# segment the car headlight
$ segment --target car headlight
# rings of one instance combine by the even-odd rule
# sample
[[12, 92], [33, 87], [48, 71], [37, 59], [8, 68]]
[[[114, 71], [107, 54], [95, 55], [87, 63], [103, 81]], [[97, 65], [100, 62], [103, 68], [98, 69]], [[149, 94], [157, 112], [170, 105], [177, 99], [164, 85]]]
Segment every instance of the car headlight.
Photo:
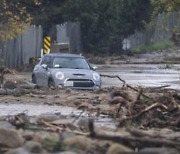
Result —
[[93, 79], [97, 81], [100, 80], [100, 77], [98, 73], [93, 73]]
[[56, 78], [60, 80], [63, 80], [64, 78], [64, 73], [60, 72], [57, 72], [55, 75]]

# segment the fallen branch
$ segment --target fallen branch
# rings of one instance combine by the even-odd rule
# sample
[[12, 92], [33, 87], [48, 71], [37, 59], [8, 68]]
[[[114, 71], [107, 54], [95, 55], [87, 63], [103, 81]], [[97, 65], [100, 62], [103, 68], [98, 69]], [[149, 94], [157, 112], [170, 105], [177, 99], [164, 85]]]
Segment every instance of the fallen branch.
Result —
[[74, 124], [81, 116], [85, 111], [84, 109], [72, 122]]
[[35, 94], [42, 94], [40, 92], [35, 89], [21, 89], [23, 88], [10, 89], [0, 88], [0, 95], [10, 95], [19, 96], [27, 94], [32, 94], [30, 93]]
[[7, 68], [1, 68], [1, 70], [0, 74], [1, 72], [0, 77], [0, 87], [2, 87], [2, 85], [4, 82], [4, 75], [9, 73], [10, 74], [17, 74], [15, 72]]
[[120, 111], [120, 110], [122, 106], [121, 102], [120, 104], [119, 102], [119, 106], [115, 116], [114, 115], [114, 119], [115, 121], [118, 116]]
[[[125, 80], [121, 79], [119, 76], [115, 75], [114, 76], [112, 75], [106, 75], [100, 74], [101, 77], [116, 78], [118, 78], [122, 83], [123, 81], [123, 84], [127, 86], [129, 88], [137, 92], [139, 92], [139, 90], [133, 87], [128, 84], [126, 84]], [[149, 99], [150, 97], [142, 93], [142, 97], [143, 96]]]
[[94, 125], [92, 121], [89, 121], [90, 138], [91, 137], [97, 139], [105, 140], [109, 140], [115, 142], [124, 144], [135, 148], [139, 147], [143, 147], [144, 145], [148, 147], [157, 146], [161, 147], [165, 146], [174, 147], [180, 148], [180, 143], [178, 142], [167, 139], [149, 138], [129, 136], [113, 135], [115, 136], [104, 134], [98, 134], [95, 132]]
[[132, 113], [132, 112], [136, 103], [140, 98], [142, 94], [143, 91], [142, 88], [141, 88], [138, 93], [137, 97], [136, 98], [133, 102], [131, 102], [130, 107], [130, 111], [129, 111], [131, 115]]
[[131, 117], [130, 119], [137, 118], [143, 114], [157, 107], [161, 107], [165, 109], [166, 111], [168, 109], [167, 106], [164, 105], [159, 103], [155, 103], [151, 105], [146, 108], [137, 114]]
[[70, 133], [73, 133], [79, 135], [85, 135], [85, 136], [89, 135], [89, 133], [85, 133], [77, 131], [71, 131], [73, 130], [63, 128], [55, 125], [47, 122], [43, 120], [41, 121], [42, 123], [43, 124], [48, 127], [53, 131], [61, 131], [65, 130]]
[[170, 85], [165, 85], [161, 86], [152, 88], [154, 90], [165, 88], [170, 87]]

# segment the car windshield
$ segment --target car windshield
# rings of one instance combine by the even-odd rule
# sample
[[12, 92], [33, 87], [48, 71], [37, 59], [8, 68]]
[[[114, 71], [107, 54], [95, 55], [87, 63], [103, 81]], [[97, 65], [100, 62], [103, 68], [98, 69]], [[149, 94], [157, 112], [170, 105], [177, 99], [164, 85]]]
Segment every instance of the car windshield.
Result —
[[65, 68], [80, 69], [90, 69], [90, 68], [87, 62], [84, 58], [68, 57], [55, 57], [53, 61], [53, 68]]

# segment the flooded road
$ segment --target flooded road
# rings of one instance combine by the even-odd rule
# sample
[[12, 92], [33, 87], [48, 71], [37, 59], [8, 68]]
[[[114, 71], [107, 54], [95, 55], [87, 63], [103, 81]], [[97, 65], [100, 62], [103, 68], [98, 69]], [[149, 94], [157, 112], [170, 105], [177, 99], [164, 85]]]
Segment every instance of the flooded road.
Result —
[[[133, 86], [152, 87], [158, 87], [168, 85], [170, 86], [168, 88], [176, 89], [180, 89], [180, 64], [120, 64], [118, 65], [97, 65], [98, 67], [97, 71], [102, 74], [109, 75], [117, 75], [124, 80], [129, 84]], [[122, 82], [117, 79], [106, 78], [102, 77], [102, 87], [116, 86], [117, 87], [123, 84], [122, 83]], [[27, 80], [31, 81], [31, 73], [23, 73], [25, 72], [19, 74], [23, 75]]]
[[77, 115], [82, 111], [78, 110], [73, 109], [75, 108], [59, 106], [46, 105], [30, 104], [20, 104], [16, 103], [18, 104], [0, 104], [0, 116], [11, 115], [15, 115], [21, 113], [25, 113], [30, 116], [36, 116], [45, 113], [60, 113], [61, 115], [65, 115], [65, 116], [73, 114]]
[[[129, 84], [133, 86], [150, 87], [154, 87], [167, 86], [168, 84], [168, 88], [175, 89], [180, 89], [180, 65], [176, 65], [156, 64], [122, 64], [120, 65], [102, 65], [98, 67], [98, 72], [105, 75], [117, 75], [124, 80]], [[113, 86], [117, 87], [123, 84], [122, 83], [122, 82], [117, 79], [112, 79], [103, 77], [102, 80], [102, 87], [106, 87]]]
[[[130, 86], [152, 87], [169, 86], [168, 88], [176, 89], [180, 89], [180, 65], [173, 65], [157, 64], [159, 65], [153, 64], [122, 64], [120, 65], [99, 65], [97, 71], [102, 74], [107, 75], [117, 75], [121, 78], [126, 81], [126, 83], [132, 85]], [[36, 103], [32, 104], [23, 103], [3, 103], [3, 100], [0, 104], [0, 116], [11, 115], [15, 115], [19, 113], [25, 113], [30, 116], [35, 116], [39, 115], [43, 113], [60, 113], [61, 115], [70, 116], [77, 116], [81, 114], [82, 110], [78, 110], [74, 108], [55, 105], [45, 105]], [[104, 115], [101, 115], [98, 117], [91, 115], [91, 117], [95, 117], [95, 121], [98, 126], [102, 126], [115, 127], [114, 120]], [[117, 79], [114, 79], [102, 77], [102, 87], [109, 87], [113, 86], [117, 87], [122, 85], [122, 82]], [[31, 79], [31, 73], [20, 73], [25, 79], [30, 81]], [[88, 112], [83, 112], [82, 117], [86, 117], [86, 118], [90, 116]], [[1, 98], [6, 98], [6, 95]], [[14, 102], [12, 101], [8, 101], [7, 99], [7, 102]]]
[[61, 106], [55, 105], [48, 105], [30, 104], [20, 104], [16, 103], [10, 104], [12, 103], [7, 104], [1, 103], [0, 106], [0, 116], [9, 116], [16, 115], [21, 113], [25, 113], [29, 116], [32, 117], [37, 116], [41, 114], [55, 114], [62, 115], [68, 117], [74, 117], [74, 119], [80, 115], [81, 115], [80, 118], [93, 118], [95, 121], [95, 125], [98, 127], [103, 127], [112, 128], [114, 129], [116, 127], [114, 122], [113, 119], [105, 115], [99, 115], [98, 117], [85, 111], [75, 109], [75, 108]]

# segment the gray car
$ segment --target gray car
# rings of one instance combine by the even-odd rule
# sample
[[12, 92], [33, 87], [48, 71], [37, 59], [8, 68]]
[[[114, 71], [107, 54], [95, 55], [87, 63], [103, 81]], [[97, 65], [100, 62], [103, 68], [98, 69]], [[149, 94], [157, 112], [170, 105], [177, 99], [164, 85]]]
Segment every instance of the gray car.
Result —
[[70, 87], [80, 89], [99, 89], [101, 86], [101, 80], [100, 76], [95, 70], [95, 68], [90, 65], [83, 56], [82, 56], [74, 54], [51, 53], [50, 54], [44, 55], [40, 62], [35, 66], [32, 75], [32, 82], [36, 84], [41, 87]]

